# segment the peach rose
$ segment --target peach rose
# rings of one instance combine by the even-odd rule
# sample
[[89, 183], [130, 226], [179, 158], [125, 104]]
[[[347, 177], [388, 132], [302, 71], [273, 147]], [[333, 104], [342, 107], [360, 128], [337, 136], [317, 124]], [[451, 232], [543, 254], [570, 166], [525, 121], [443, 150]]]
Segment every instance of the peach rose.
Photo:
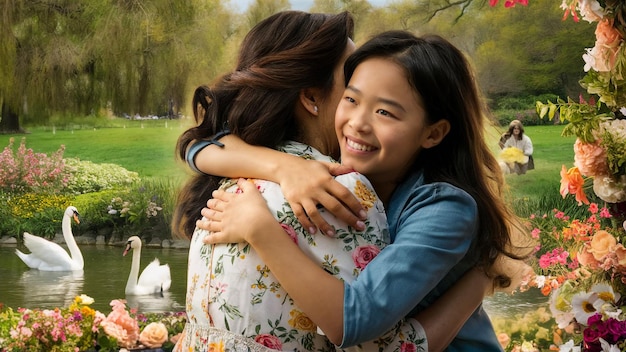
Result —
[[590, 246], [589, 251], [598, 262], [613, 250], [617, 244], [615, 237], [611, 235], [611, 234], [604, 230], [598, 230], [590, 242]]
[[294, 309], [290, 311], [291, 318], [289, 321], [290, 326], [294, 327], [295, 329], [307, 331], [312, 331], [312, 332], [316, 331], [317, 327], [313, 322], [307, 315], [300, 311]]
[[145, 346], [149, 348], [157, 348], [162, 346], [164, 342], [166, 342], [168, 338], [168, 332], [166, 327], [163, 323], [157, 322], [153, 322], [145, 326], [139, 337], [139, 341]]
[[587, 247], [587, 246], [581, 249], [577, 254], [577, 259], [580, 264], [580, 265], [588, 267], [592, 269], [596, 269], [599, 267], [598, 262], [594, 257], [592, 253], [590, 253]]
[[622, 38], [619, 32], [614, 28], [612, 20], [606, 19], [598, 22], [595, 32], [596, 38], [596, 43], [609, 48], [617, 48], [619, 45]]
[[585, 194], [583, 188], [584, 184], [584, 180], [577, 167], [573, 167], [567, 170], [563, 164], [561, 172], [560, 193], [564, 199], [568, 194], [574, 194], [579, 206], [583, 203], [588, 204], [590, 203]]
[[596, 141], [593, 143], [583, 143], [580, 139], [576, 139], [574, 146], [574, 150], [575, 154], [574, 159], [575, 160], [574, 164], [579, 170], [582, 175], [587, 176], [607, 175], [609, 172], [608, 167], [606, 162], [607, 158], [605, 150], [600, 146], [600, 142]]
[[131, 348], [135, 346], [139, 335], [139, 327], [137, 321], [131, 317], [126, 309], [125, 302], [124, 300], [114, 300], [109, 304], [112, 306], [112, 310], [109, 314], [100, 324], [106, 334], [117, 339], [119, 347]]

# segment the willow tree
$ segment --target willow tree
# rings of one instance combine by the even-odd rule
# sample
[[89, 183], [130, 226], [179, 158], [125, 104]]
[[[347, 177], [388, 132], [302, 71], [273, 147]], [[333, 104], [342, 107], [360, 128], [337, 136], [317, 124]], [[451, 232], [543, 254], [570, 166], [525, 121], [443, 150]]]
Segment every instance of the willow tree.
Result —
[[90, 6], [72, 1], [18, 0], [2, 0], [2, 23], [0, 27], [0, 64], [2, 76], [0, 80], [0, 99], [2, 103], [2, 120], [0, 120], [0, 132], [21, 132], [20, 116], [25, 114], [34, 120], [53, 111], [71, 111], [84, 108], [84, 102], [90, 100], [85, 77], [89, 75], [91, 58], [81, 45], [91, 33], [91, 25], [98, 8], [97, 0]]
[[2, 105], [1, 131], [21, 131], [20, 122], [45, 123], [50, 116], [57, 113], [84, 116], [109, 107], [119, 113], [157, 114], [166, 113], [171, 102], [178, 108], [188, 97], [190, 77], [206, 77], [205, 82], [216, 73], [222, 59], [223, 48], [233, 30], [229, 24], [232, 16], [218, 0], [171, 1], [167, 0], [2, 0], [2, 21], [0, 25], [0, 98]]

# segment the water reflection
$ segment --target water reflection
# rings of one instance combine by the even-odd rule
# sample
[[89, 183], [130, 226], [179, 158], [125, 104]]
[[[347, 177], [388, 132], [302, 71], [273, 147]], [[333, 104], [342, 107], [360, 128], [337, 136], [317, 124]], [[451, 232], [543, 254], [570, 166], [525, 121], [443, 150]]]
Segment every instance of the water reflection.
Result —
[[174, 300], [171, 292], [167, 291], [159, 294], [143, 295], [138, 296], [134, 295], [127, 295], [126, 298], [128, 306], [142, 312], [156, 312], [179, 311], [184, 311], [184, 306]]
[[77, 271], [43, 271], [31, 269], [22, 273], [19, 282], [23, 289], [23, 301], [25, 307], [45, 307], [51, 304], [58, 307], [63, 307], [67, 306], [73, 301], [74, 297], [82, 293], [84, 282], [84, 274], [83, 270]]

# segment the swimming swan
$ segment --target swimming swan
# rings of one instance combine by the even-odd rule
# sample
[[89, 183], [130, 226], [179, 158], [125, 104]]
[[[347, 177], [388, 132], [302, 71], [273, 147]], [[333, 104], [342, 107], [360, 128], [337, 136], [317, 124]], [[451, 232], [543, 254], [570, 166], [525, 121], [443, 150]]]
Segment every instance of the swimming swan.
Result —
[[140, 264], [141, 248], [142, 244], [141, 239], [137, 236], [131, 236], [128, 240], [123, 255], [125, 256], [132, 248], [133, 252], [131, 269], [125, 290], [126, 295], [144, 295], [158, 293], [169, 290], [171, 283], [171, 277], [169, 265], [165, 264], [161, 266], [157, 257], [146, 267], [138, 278]]
[[15, 252], [28, 267], [44, 271], [70, 271], [83, 270], [84, 264], [84, 260], [81, 252], [77, 245], [72, 232], [71, 223], [72, 218], [79, 224], [78, 211], [73, 205], [66, 208], [62, 222], [62, 228], [63, 236], [71, 254], [68, 254], [64, 248], [53, 242], [37, 236], [32, 235], [28, 233], [24, 232], [24, 245], [30, 250], [31, 254], [26, 254], [16, 249]]

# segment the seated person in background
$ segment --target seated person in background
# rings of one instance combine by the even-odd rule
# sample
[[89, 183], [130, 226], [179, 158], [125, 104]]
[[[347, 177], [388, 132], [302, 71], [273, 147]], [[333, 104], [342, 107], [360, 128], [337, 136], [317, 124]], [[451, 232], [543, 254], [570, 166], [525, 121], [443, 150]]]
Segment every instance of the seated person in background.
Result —
[[513, 120], [509, 125], [508, 131], [502, 135], [499, 142], [499, 146], [504, 150], [500, 153], [501, 165], [503, 172], [507, 174], [515, 172], [517, 174], [525, 174], [527, 170], [531, 170], [534, 169], [534, 162], [532, 157], [533, 151], [533, 145], [531, 140], [524, 132], [523, 124], [518, 120]]

